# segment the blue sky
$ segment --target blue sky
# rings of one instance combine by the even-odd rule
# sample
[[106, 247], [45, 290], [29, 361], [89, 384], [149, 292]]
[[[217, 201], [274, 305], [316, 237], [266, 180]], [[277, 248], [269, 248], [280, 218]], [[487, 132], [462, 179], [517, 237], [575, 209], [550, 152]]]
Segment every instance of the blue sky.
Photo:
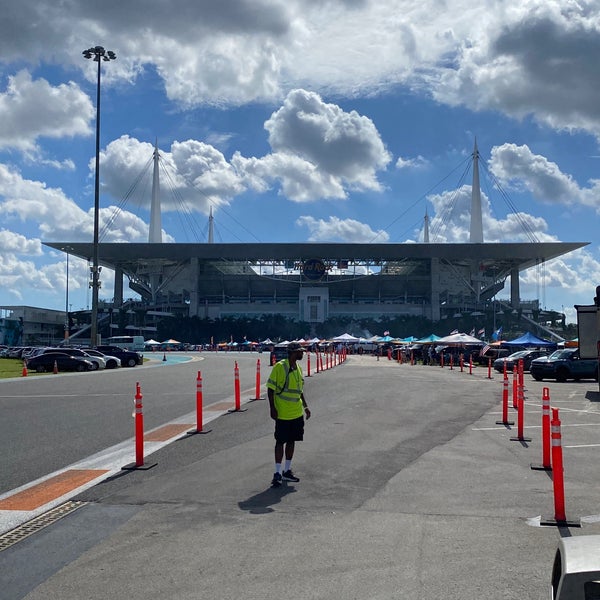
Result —
[[[91, 6], [74, 0], [53, 4], [23, 0], [4, 12], [0, 34], [0, 306], [24, 304], [64, 310], [66, 282], [65, 256], [43, 247], [42, 242], [92, 241], [96, 64], [83, 58], [82, 51], [98, 44], [117, 53], [117, 60], [102, 65], [101, 170], [101, 225], [116, 217], [100, 241], [147, 241], [151, 181], [141, 180], [126, 203], [122, 202], [149, 160], [156, 140], [173, 185], [162, 179], [163, 239], [172, 242], [205, 241], [209, 208], [214, 209], [216, 242], [318, 241], [418, 242], [426, 210], [431, 219], [431, 242], [467, 242], [471, 174], [460, 180], [476, 137], [480, 153], [485, 241], [529, 241], [521, 224], [525, 222], [539, 241], [590, 242], [585, 248], [521, 275], [521, 296], [526, 300], [539, 296], [543, 306], [574, 316], [573, 304], [589, 304], [600, 281], [600, 257], [596, 233], [599, 225], [600, 115], [600, 9], [596, 2], [536, 1], [482, 3], [396, 0], [224, 0], [218, 3], [193, 0], [135, 0]], [[90, 306], [87, 263], [70, 260], [69, 303], [74, 310]], [[112, 278], [103, 274], [102, 298], [112, 298]], [[509, 283], [499, 297], [509, 297]]]

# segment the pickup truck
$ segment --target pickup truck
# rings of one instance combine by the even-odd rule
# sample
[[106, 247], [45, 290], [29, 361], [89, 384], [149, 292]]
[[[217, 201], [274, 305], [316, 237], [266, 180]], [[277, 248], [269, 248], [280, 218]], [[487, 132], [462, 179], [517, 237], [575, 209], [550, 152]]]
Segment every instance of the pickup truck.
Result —
[[598, 361], [595, 359], [580, 359], [578, 349], [562, 349], [554, 352], [549, 356], [535, 359], [531, 362], [530, 371], [533, 378], [537, 381], [541, 381], [544, 379], [554, 379], [557, 381], [565, 381], [569, 379], [579, 380], [585, 378], [598, 379]]

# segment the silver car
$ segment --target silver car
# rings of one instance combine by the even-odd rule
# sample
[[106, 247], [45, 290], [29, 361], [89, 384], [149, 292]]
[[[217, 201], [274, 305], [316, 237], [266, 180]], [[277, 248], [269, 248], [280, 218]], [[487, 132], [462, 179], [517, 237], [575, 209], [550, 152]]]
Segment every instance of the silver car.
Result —
[[88, 356], [92, 357], [103, 358], [106, 363], [106, 368], [109, 369], [120, 368], [122, 365], [121, 360], [117, 357], [109, 355], [104, 354], [94, 349], [87, 349], [87, 348], [83, 350]]

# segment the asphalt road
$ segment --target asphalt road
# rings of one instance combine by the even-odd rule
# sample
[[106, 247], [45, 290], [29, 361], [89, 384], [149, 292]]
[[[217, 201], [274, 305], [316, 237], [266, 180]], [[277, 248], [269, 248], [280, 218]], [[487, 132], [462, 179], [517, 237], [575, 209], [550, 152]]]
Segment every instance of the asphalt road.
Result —
[[[510, 441], [516, 430], [495, 424], [500, 417], [501, 377], [487, 378], [487, 368], [470, 375], [446, 368], [400, 365], [367, 357], [351, 357], [343, 366], [307, 379], [306, 396], [313, 415], [306, 427], [305, 441], [298, 444], [293, 468], [302, 480], [273, 491], [269, 486], [273, 468], [273, 428], [264, 402], [249, 403], [245, 412], [228, 414], [211, 423], [211, 434], [184, 438], [154, 453], [156, 468], [132, 472], [105, 481], [78, 496], [84, 507], [0, 553], [0, 599], [6, 600], [190, 599], [330, 599], [450, 598], [464, 600], [547, 600], [554, 553], [560, 536], [600, 534], [598, 456], [600, 445], [600, 399], [595, 382], [537, 383], [527, 377], [526, 430], [532, 442]], [[540, 515], [553, 515], [552, 475], [529, 468], [541, 459], [540, 423], [542, 387], [550, 386], [552, 405], [560, 408], [563, 430], [567, 516], [581, 520], [582, 528], [539, 527]]]
[[[136, 382], [140, 383], [143, 396], [145, 426], [148, 430], [195, 410], [196, 379], [198, 371], [202, 373], [204, 405], [220, 401], [234, 394], [234, 361], [239, 363], [241, 390], [255, 389], [256, 361], [261, 358], [261, 378], [264, 382], [268, 376], [268, 354], [246, 353], [196, 353], [188, 355], [155, 353], [147, 355], [152, 359], [143, 366], [85, 373], [54, 374], [0, 381], [0, 494], [6, 492], [132, 437], [134, 433], [132, 414]], [[179, 363], [186, 357], [192, 360]]]

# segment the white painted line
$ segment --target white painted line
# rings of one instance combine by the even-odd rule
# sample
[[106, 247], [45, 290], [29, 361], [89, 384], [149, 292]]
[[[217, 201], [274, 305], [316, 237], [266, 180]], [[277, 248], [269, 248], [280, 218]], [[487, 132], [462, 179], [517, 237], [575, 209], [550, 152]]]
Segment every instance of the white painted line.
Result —
[[584, 444], [580, 445], [569, 445], [563, 446], [566, 448], [583, 448], [596, 447], [600, 447], [600, 444]]
[[[569, 424], [561, 423], [561, 428], [576, 427], [600, 427], [600, 423], [593, 423]], [[499, 426], [493, 427], [472, 428], [472, 431], [477, 431], [500, 430], [506, 430], [506, 426]], [[524, 426], [524, 429], [541, 429], [541, 424], [536, 426]], [[511, 428], [516, 429], [514, 426]]]
[[[74, 463], [0, 495], [1, 500], [28, 489], [62, 473], [74, 469], [83, 469], [106, 470], [106, 473], [60, 497], [54, 499], [32, 511], [20, 511], [0, 510], [0, 535], [62, 504], [71, 498], [115, 475], [122, 472], [122, 467], [135, 461], [135, 438], [133, 437]], [[168, 440], [158, 442], [144, 441], [144, 454], [145, 458], [171, 443], [186, 436], [186, 433], [177, 433]], [[188, 423], [195, 424], [197, 415], [194, 411], [145, 432], [145, 436], [168, 425], [172, 425]], [[210, 411], [210, 405], [204, 408], [202, 427], [228, 412], [226, 410]], [[235, 397], [222, 399], [219, 403], [234, 405]], [[242, 394], [249, 395], [251, 391], [243, 390]], [[240, 402], [245, 405], [249, 400]]]

